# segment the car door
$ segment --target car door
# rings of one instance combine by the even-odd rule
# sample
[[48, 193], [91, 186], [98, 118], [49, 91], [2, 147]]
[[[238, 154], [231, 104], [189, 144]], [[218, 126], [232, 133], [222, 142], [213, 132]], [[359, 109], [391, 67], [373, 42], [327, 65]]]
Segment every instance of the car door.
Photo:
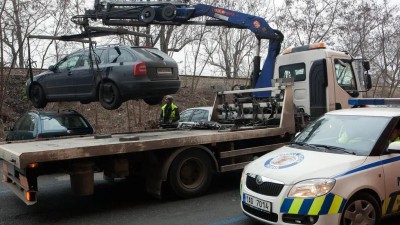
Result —
[[75, 76], [79, 69], [77, 67], [77, 63], [80, 58], [81, 53], [76, 53], [66, 57], [57, 64], [53, 73], [46, 78], [44, 88], [46, 89], [47, 97], [54, 100], [74, 100], [75, 97], [74, 88], [73, 89], [74, 84], [73, 80]]
[[27, 113], [26, 113], [16, 121], [16, 122], [13, 129], [7, 135], [6, 140], [9, 141], [24, 140], [33, 139], [36, 137], [37, 129], [37, 125], [36, 120], [37, 122], [37, 116], [33, 114]]
[[[73, 73], [73, 86], [77, 99], [86, 99], [95, 97], [96, 83], [96, 78], [97, 72], [102, 72], [102, 67], [104, 63], [104, 54], [103, 56], [104, 49], [96, 49], [91, 54], [92, 62], [94, 67], [91, 67], [91, 63], [89, 60], [89, 51], [85, 51], [85, 52], [78, 61], [77, 68]], [[97, 61], [97, 66], [96, 64]]]
[[[385, 199], [382, 206], [382, 211], [384, 215], [400, 212], [400, 169], [399, 171], [400, 165], [400, 154], [392, 153], [388, 154], [388, 153], [383, 152], [383, 155], [380, 156], [380, 160], [382, 163], [383, 170], [385, 183], [384, 183], [386, 195], [385, 193]], [[400, 118], [397, 118], [398, 122]]]

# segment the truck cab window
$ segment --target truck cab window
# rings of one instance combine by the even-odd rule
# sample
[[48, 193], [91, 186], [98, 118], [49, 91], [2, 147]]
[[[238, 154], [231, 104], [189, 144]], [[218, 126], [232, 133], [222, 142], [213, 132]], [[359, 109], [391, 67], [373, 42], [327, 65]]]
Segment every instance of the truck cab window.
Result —
[[357, 87], [354, 73], [351, 64], [352, 63], [348, 60], [344, 60], [336, 59], [335, 62], [335, 68], [337, 81], [339, 86], [345, 90], [357, 90]]
[[279, 78], [294, 78], [294, 81], [302, 81], [306, 80], [305, 64], [303, 63], [296, 63], [298, 64], [293, 64], [281, 66], [279, 68]]

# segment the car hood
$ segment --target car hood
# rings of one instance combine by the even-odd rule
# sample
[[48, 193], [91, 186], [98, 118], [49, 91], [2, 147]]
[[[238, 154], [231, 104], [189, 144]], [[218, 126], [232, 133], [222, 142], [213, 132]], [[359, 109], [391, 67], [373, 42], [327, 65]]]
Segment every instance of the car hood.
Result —
[[247, 165], [245, 169], [245, 173], [249, 173], [255, 175], [259, 175], [274, 180], [282, 182], [288, 185], [294, 184], [300, 181], [309, 179], [320, 178], [331, 178], [360, 166], [366, 160], [367, 156], [358, 156], [347, 154], [342, 154], [321, 152], [297, 149], [286, 146], [265, 155]]
[[[46, 77], [47, 76], [53, 73], [52, 71], [48, 70], [46, 71], [41, 73], [37, 75], [33, 76], [33, 81], [40, 81]], [[28, 79], [27, 81], [28, 85], [30, 83], [30, 79]]]

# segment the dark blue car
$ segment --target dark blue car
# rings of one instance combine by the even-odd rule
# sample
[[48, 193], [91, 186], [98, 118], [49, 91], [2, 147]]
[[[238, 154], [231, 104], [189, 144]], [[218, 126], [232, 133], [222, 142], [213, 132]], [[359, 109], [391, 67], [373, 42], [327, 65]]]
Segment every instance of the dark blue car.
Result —
[[159, 50], [154, 48], [119, 46], [108, 46], [104, 47], [98, 47], [89, 53], [88, 48], [71, 54], [64, 58], [54, 66], [50, 66], [48, 71], [40, 74], [27, 81], [27, 95], [35, 108], [44, 108], [48, 102], [65, 101], [79, 101], [84, 104], [95, 101], [99, 101], [103, 107], [110, 110], [119, 108], [123, 102], [129, 100], [142, 99], [148, 104], [152, 105], [157, 104], [162, 101], [164, 95], [176, 93], [180, 87], [180, 83], [177, 64], [171, 57]]
[[44, 112], [34, 111], [28, 112], [24, 114], [15, 122], [14, 127], [6, 129], [8, 132], [6, 137], [6, 141], [11, 141], [35, 139], [38, 140], [44, 139], [64, 136], [81, 135], [93, 134], [94, 130], [87, 120], [83, 116], [77, 112], [68, 110], [69, 111], [65, 111], [55, 112], [51, 111]]

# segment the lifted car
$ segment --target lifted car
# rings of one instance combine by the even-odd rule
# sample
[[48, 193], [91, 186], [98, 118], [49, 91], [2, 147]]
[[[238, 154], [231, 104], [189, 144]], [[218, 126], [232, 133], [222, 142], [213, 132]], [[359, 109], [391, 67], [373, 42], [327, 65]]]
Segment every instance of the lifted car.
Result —
[[152, 105], [157, 104], [162, 100], [164, 95], [176, 93], [180, 87], [180, 83], [177, 64], [171, 57], [159, 50], [154, 48], [119, 46], [96, 47], [91, 53], [88, 49], [78, 51], [67, 56], [60, 61], [55, 65], [49, 67], [49, 71], [44, 72], [28, 80], [26, 85], [27, 95], [35, 108], [44, 108], [48, 102], [65, 101], [79, 101], [84, 104], [95, 101], [99, 101], [104, 108], [110, 110], [119, 108], [123, 102], [129, 100], [142, 99], [148, 104]]

